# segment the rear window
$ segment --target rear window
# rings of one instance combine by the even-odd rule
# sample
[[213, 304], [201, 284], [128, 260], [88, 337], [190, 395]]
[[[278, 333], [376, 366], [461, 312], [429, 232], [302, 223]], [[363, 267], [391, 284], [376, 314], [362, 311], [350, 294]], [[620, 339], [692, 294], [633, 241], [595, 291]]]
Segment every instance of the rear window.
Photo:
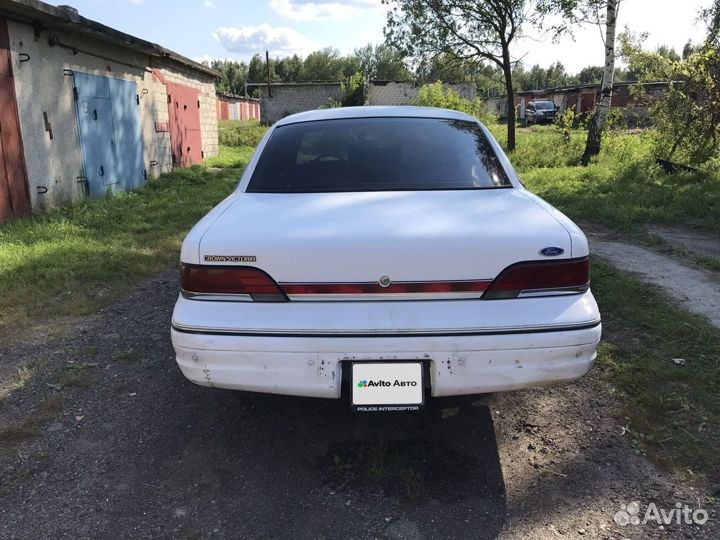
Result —
[[511, 185], [481, 128], [474, 122], [443, 119], [411, 118], [356, 118], [298, 123], [278, 127], [272, 135], [260, 158], [246, 191], [266, 193], [303, 193], [316, 192], [484, 189], [506, 187]]
[[547, 101], [537, 101], [539, 102], [534, 102], [535, 108], [539, 110], [553, 110], [555, 107], [553, 102]]

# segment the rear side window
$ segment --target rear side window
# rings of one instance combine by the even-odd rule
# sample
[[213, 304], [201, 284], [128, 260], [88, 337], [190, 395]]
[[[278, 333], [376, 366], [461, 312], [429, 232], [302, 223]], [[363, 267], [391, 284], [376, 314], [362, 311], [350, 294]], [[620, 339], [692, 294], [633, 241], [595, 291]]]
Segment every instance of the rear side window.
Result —
[[247, 192], [294, 193], [359, 191], [389, 191], [479, 189], [512, 187], [481, 128], [475, 122], [443, 119], [411, 118], [357, 118], [308, 122], [287, 125], [276, 128], [262, 154], [248, 185]]

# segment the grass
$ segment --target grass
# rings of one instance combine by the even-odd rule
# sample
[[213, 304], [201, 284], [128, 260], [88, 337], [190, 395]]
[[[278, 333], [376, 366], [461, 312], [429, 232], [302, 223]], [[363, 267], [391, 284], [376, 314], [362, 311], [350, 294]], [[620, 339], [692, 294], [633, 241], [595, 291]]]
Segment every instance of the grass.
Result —
[[31, 380], [34, 373], [34, 369], [29, 366], [23, 366], [17, 369], [16, 375], [12, 382], [10, 386], [11, 390], [20, 390], [25, 387], [27, 383]]
[[245, 166], [251, 158], [255, 148], [251, 146], [232, 147], [228, 146], [220, 146], [219, 155], [211, 157], [206, 160], [205, 165], [209, 167], [222, 168], [241, 168]]
[[[167, 174], [136, 191], [96, 200], [26, 219], [9, 222], [0, 226], [0, 341], [41, 319], [88, 314], [125, 293], [142, 278], [154, 274], [178, 260], [179, 247], [185, 234], [200, 217], [231, 192], [241, 172], [235, 168], [213, 173], [196, 166]], [[250, 152], [245, 151], [232, 162], [232, 166], [242, 166]]]
[[[720, 332], [701, 317], [690, 314], [676, 306], [654, 288], [599, 261], [593, 261], [593, 290], [603, 314], [604, 336], [598, 358], [598, 365], [609, 381], [621, 391], [623, 406], [618, 415], [619, 422], [627, 428], [638, 451], [645, 453], [664, 468], [684, 477], [720, 474], [720, 336]], [[672, 359], [685, 359], [684, 365], [678, 365]]]
[[[631, 230], [641, 224], [656, 223], [696, 228], [711, 232], [720, 232], [720, 175], [711, 168], [708, 172], [667, 174], [655, 162], [651, 147], [652, 131], [609, 133], [605, 138], [601, 155], [586, 168], [579, 165], [586, 134], [584, 130], [572, 130], [569, 142], [565, 144], [560, 130], [554, 126], [534, 126], [517, 130], [517, 149], [509, 157], [527, 187], [575, 219], [598, 221], [622, 230]], [[503, 126], [495, 125], [490, 128], [503, 145], [505, 140]]]
[[220, 146], [239, 147], [247, 146], [252, 147], [256, 147], [267, 130], [267, 127], [261, 126], [257, 120], [221, 120], [218, 122], [219, 136], [219, 142]]

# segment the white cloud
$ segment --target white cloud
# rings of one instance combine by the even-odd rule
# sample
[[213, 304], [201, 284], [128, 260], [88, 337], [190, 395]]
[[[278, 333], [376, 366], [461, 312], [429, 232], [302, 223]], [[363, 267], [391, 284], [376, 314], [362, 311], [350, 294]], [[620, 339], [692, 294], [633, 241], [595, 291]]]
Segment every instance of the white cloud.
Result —
[[356, 13], [359, 9], [376, 8], [381, 6], [381, 0], [270, 0], [269, 6], [283, 17], [297, 21], [304, 21], [334, 19], [348, 17]]
[[130, 2], [131, 3], [135, 5], [139, 5], [143, 3], [143, 0], [129, 0]]
[[251, 56], [256, 53], [261, 53], [268, 49], [271, 55], [284, 56], [295, 54], [303, 56], [319, 48], [319, 45], [292, 28], [280, 27], [273, 27], [267, 23], [257, 26], [227, 27], [218, 28], [212, 35], [229, 51], [244, 56]]
[[203, 3], [204, 6], [210, 8], [214, 8], [216, 7], [216, 3], [215, 0], [205, 0]]
[[199, 63], [203, 64], [204, 63], [209, 65], [212, 61], [217, 60], [221, 60], [223, 59], [210, 54], [205, 54], [201, 55], [192, 57], [192, 60]]

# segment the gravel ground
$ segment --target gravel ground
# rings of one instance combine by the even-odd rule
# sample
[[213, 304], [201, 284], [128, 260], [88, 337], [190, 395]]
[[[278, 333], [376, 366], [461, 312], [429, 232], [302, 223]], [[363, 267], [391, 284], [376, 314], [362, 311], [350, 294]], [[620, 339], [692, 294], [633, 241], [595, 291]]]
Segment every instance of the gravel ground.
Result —
[[[694, 313], [705, 316], [712, 325], [720, 328], [720, 284], [717, 273], [709, 272], [686, 261], [628, 242], [617, 233], [596, 224], [584, 223], [583, 228], [589, 240], [590, 252], [605, 259], [618, 269], [635, 274], [643, 280], [658, 286], [669, 296], [677, 300], [682, 307]], [[649, 230], [672, 244], [680, 245], [686, 252], [710, 255], [720, 252], [720, 240], [709, 236], [676, 228], [653, 226]]]
[[651, 225], [647, 227], [649, 232], [660, 237], [670, 244], [676, 245], [689, 252], [712, 257], [720, 258], [720, 240], [717, 235], [707, 234], [679, 227], [675, 227], [656, 225]]
[[[351, 413], [346, 402], [254, 394], [197, 387], [186, 381], [176, 367], [169, 338], [169, 320], [176, 293], [177, 276], [171, 271], [142, 285], [133, 295], [55, 337], [12, 346], [0, 345], [0, 361], [35, 365], [34, 375], [23, 388], [11, 391], [0, 403], [0, 538], [376, 538], [399, 539], [440, 538], [720, 538], [717, 508], [710, 503], [707, 488], [676, 483], [633, 451], [629, 435], [611, 418], [616, 409], [612, 390], [595, 371], [574, 384], [478, 398], [439, 400], [419, 414], [364, 415]], [[649, 502], [671, 511], [676, 502], [708, 510], [711, 520], [703, 526], [642, 524], [619, 527], [612, 516], [634, 500], [640, 502], [641, 518]]]

